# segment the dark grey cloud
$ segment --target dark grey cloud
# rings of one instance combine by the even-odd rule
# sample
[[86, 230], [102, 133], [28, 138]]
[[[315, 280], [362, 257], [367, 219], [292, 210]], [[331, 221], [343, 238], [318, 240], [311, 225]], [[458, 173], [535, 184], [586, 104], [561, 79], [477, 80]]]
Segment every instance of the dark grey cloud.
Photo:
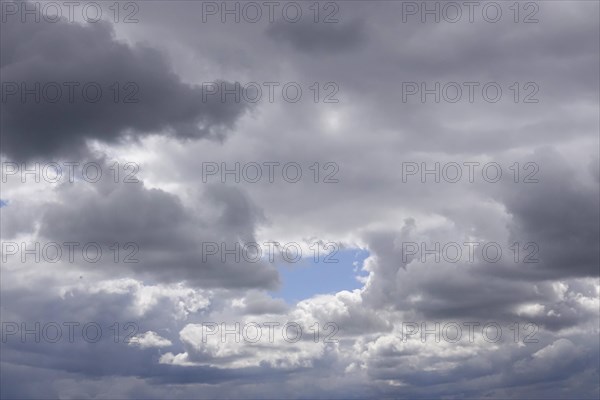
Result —
[[[59, 202], [47, 204], [39, 225], [39, 236], [47, 241], [63, 242], [97, 243], [106, 251], [113, 244], [118, 242], [122, 248], [126, 243], [134, 243], [140, 248], [134, 257], [139, 263], [115, 263], [108, 256], [102, 265], [87, 263], [80, 257], [75, 265], [84, 269], [106, 269], [106, 273], [127, 276], [132, 273], [149, 281], [168, 282], [186, 281], [195, 286], [204, 287], [252, 287], [277, 288], [278, 276], [273, 264], [266, 262], [249, 262], [239, 255], [239, 262], [231, 255], [223, 262], [219, 251], [216, 255], [202, 256], [205, 250], [202, 243], [214, 243], [218, 246], [225, 242], [229, 250], [236, 243], [256, 242], [255, 229], [263, 218], [261, 210], [255, 206], [247, 196], [236, 188], [218, 185], [206, 187], [205, 193], [194, 198], [192, 205], [184, 205], [178, 197], [162, 190], [145, 188], [143, 182], [114, 184], [109, 176], [103, 175], [102, 181], [88, 185], [64, 186], [58, 190]], [[210, 211], [210, 217], [201, 217], [195, 210], [197, 206]]]
[[597, 181], [582, 182], [580, 175], [567, 166], [566, 160], [550, 149], [541, 148], [535, 156], [537, 164], [545, 166], [540, 178], [540, 182], [534, 190], [518, 190], [505, 188], [502, 196], [508, 210], [514, 218], [513, 237], [527, 238], [538, 243], [540, 247], [540, 264], [529, 267], [527, 272], [550, 279], [561, 277], [575, 277], [579, 276], [598, 277], [600, 273], [600, 193]]
[[[543, 147], [533, 153], [516, 159], [522, 165], [527, 161], [535, 162], [542, 169], [537, 176], [538, 182], [525, 185], [515, 185], [510, 175], [495, 185], [476, 184], [478, 190], [500, 200], [508, 216], [504, 234], [487, 226], [488, 217], [473, 210], [465, 213], [449, 205], [439, 213], [457, 229], [420, 231], [418, 221], [407, 219], [400, 230], [387, 232], [370, 232], [364, 236], [372, 253], [377, 259], [367, 267], [372, 274], [363, 294], [366, 306], [381, 307], [386, 305], [407, 311], [413, 318], [467, 318], [484, 319], [492, 314], [497, 321], [530, 321], [551, 330], [573, 328], [592, 318], [594, 313], [571, 297], [560, 298], [553, 287], [557, 281], [597, 278], [600, 272], [599, 194], [595, 175], [588, 176], [572, 168], [564, 157], [551, 148]], [[472, 262], [434, 262], [434, 257], [428, 256], [426, 263], [412, 262], [403, 255], [402, 243], [426, 243], [428, 248], [433, 248], [434, 243], [462, 242], [469, 241], [463, 230], [471, 232], [480, 243], [495, 242], [501, 246], [504, 253], [502, 261], [492, 263], [479, 259]], [[510, 247], [514, 243], [536, 243], [536, 263], [514, 262]], [[518, 309], [525, 304], [545, 305], [544, 311], [536, 315], [521, 315]], [[578, 283], [569, 283], [571, 287], [578, 288]], [[574, 289], [584, 294], [587, 289]]]
[[[15, 160], [76, 155], [84, 150], [87, 139], [113, 143], [126, 138], [133, 139], [152, 133], [168, 134], [180, 139], [188, 140], [206, 137], [221, 138], [247, 108], [247, 103], [224, 102], [209, 98], [203, 99], [201, 87], [183, 82], [173, 70], [168, 59], [161, 53], [147, 44], [128, 44], [118, 41], [110, 24], [102, 21], [84, 25], [64, 20], [58, 22], [22, 23], [18, 18], [9, 18], [2, 26], [2, 63], [1, 67], [3, 88], [2, 153]], [[31, 93], [21, 102], [22, 83], [28, 91], [39, 84], [39, 102]], [[72, 97], [67, 85], [74, 85]], [[97, 101], [97, 86], [102, 91]]]
[[364, 42], [367, 38], [364, 21], [360, 20], [346, 21], [331, 23], [316, 24], [311, 21], [305, 19], [296, 23], [290, 23], [282, 20], [277, 21], [268, 27], [266, 32], [268, 36], [279, 42], [287, 43], [297, 50], [304, 53], [326, 55], [353, 50]]

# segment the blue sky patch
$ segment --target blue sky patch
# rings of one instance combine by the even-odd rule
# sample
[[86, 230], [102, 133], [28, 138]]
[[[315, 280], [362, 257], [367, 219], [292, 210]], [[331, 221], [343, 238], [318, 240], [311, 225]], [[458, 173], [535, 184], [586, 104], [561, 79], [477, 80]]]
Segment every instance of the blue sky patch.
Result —
[[325, 263], [322, 259], [315, 263], [313, 257], [308, 257], [296, 263], [279, 265], [278, 266], [282, 282], [282, 287], [279, 291], [271, 292], [272, 296], [282, 298], [290, 304], [294, 304], [301, 300], [308, 298], [317, 294], [324, 294], [333, 293], [343, 290], [352, 290], [360, 288], [364, 285], [357, 280], [355, 276], [367, 276], [368, 274], [361, 270], [364, 260], [370, 255], [367, 250], [355, 248], [340, 250], [329, 259], [338, 261], [338, 263]]

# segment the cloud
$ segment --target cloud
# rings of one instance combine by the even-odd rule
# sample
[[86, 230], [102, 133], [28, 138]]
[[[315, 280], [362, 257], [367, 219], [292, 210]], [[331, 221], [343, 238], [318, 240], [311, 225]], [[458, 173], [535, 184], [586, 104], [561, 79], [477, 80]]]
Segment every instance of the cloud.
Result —
[[[239, 189], [222, 186], [207, 186], [203, 191], [196, 194], [192, 205], [185, 205], [179, 197], [163, 190], [146, 188], [142, 182], [115, 184], [110, 176], [104, 174], [100, 182], [94, 183], [79, 182], [58, 187], [56, 191], [56, 201], [46, 202], [40, 209], [39, 220], [29, 219], [28, 231], [33, 235], [37, 229], [37, 241], [41, 243], [58, 243], [77, 242], [83, 246], [89, 242], [100, 247], [103, 255], [98, 262], [89, 262], [83, 255], [83, 250], [77, 250], [74, 261], [69, 260], [65, 248], [65, 257], [61, 257], [62, 266], [67, 269], [87, 270], [112, 276], [126, 277], [133, 273], [149, 282], [169, 282], [174, 283], [185, 281], [197, 287], [258, 288], [276, 288], [280, 282], [274, 265], [265, 261], [251, 262], [238, 255], [239, 260], [230, 255], [223, 260], [220, 251], [210, 257], [206, 243], [226, 244], [230, 249], [236, 243], [254, 242], [257, 225], [262, 218], [261, 212]], [[116, 242], [122, 251], [115, 262], [110, 249]], [[196, 204], [201, 204], [205, 212], [211, 210], [207, 217], [197, 212]], [[13, 218], [19, 218], [19, 214], [10, 214], [7, 218], [11, 227]], [[20, 263], [20, 257], [15, 257], [9, 263]]]
[[[166, 55], [146, 44], [126, 44], [116, 39], [112, 26], [105, 22], [84, 25], [63, 19], [56, 23], [45, 22], [26, 24], [10, 17], [2, 26], [2, 82], [3, 86], [2, 153], [13, 160], [21, 160], [73, 156], [86, 150], [86, 142], [96, 140], [107, 143], [115, 143], [127, 139], [136, 139], [151, 134], [165, 134], [184, 140], [204, 138], [222, 138], [226, 132], [247, 109], [247, 103], [224, 102], [203, 97], [201, 87], [183, 82], [173, 70]], [[35, 94], [24, 94], [28, 90]]]
[[290, 23], [283, 20], [279, 20], [269, 26], [266, 32], [268, 36], [277, 41], [287, 43], [300, 52], [325, 55], [352, 50], [366, 39], [364, 21], [360, 20], [356, 20], [340, 23], [315, 24], [308, 22]]
[[[65, 104], [19, 104], [18, 98], [3, 104], [2, 154], [12, 161], [66, 157], [75, 161], [94, 160], [107, 172], [115, 161], [139, 164], [138, 183], [114, 183], [110, 172], [97, 183], [22, 183], [19, 174], [2, 183], [1, 234], [4, 242], [96, 242], [105, 248], [109, 257], [92, 264], [78, 255], [76, 262], [38, 263], [15, 256], [1, 266], [2, 322], [33, 328], [35, 322], [94, 321], [105, 329], [100, 342], [22, 340], [19, 333], [7, 336], [1, 351], [2, 398], [291, 398], [299, 396], [314, 398], [598, 398], [600, 287], [598, 283], [599, 247], [598, 92], [598, 2], [539, 2], [539, 24], [514, 23], [513, 9], [505, 5], [502, 21], [492, 24], [480, 19], [481, 7], [475, 10], [476, 23], [421, 23], [419, 16], [402, 24], [402, 2], [342, 2], [338, 24], [311, 24], [311, 8], [303, 22], [222, 23], [218, 17], [202, 23], [202, 2], [140, 2], [140, 24], [2, 24], [2, 76], [12, 80], [96, 80], [104, 84], [133, 81], [139, 85], [140, 103], [114, 105], [110, 102]], [[317, 293], [287, 305], [277, 263], [202, 259], [202, 243], [265, 241], [334, 242], [369, 255], [363, 264], [361, 287], [330, 293]], [[248, 82], [299, 82], [305, 91], [301, 102], [287, 104], [276, 89], [275, 103], [201, 103], [201, 82], [219, 80]], [[427, 101], [402, 102], [402, 81], [500, 83], [504, 91], [499, 103]], [[276, 172], [275, 182], [202, 182], [202, 163], [270, 162], [302, 164], [303, 180], [289, 184]], [[500, 164], [503, 173], [499, 183], [484, 181], [478, 168], [474, 181], [446, 182], [402, 180], [402, 163], [471, 162]], [[468, 242], [496, 242], [503, 248], [502, 260], [490, 263], [477, 253], [473, 261], [448, 262], [409, 256], [402, 243]], [[215, 334], [203, 341], [202, 324], [245, 324], [298, 322], [304, 333], [303, 340], [250, 343]], [[464, 323], [499, 323], [503, 335], [494, 343], [477, 332], [471, 342]], [[314, 82], [336, 82], [338, 103], [314, 102]], [[113, 263], [113, 243], [137, 243], [136, 263]], [[514, 102], [514, 82], [538, 84], [538, 103]], [[515, 259], [514, 242], [538, 244], [537, 264]], [[436, 340], [435, 324], [463, 326], [461, 341]], [[338, 183], [314, 182], [314, 172], [329, 162], [336, 162]], [[431, 329], [424, 341], [419, 333], [406, 337], [406, 322]], [[523, 183], [528, 162], [536, 163], [538, 183]], [[326, 343], [328, 323], [335, 323], [335, 342]], [[123, 341], [130, 336], [142, 341], [136, 345]], [[315, 343], [313, 333], [318, 323], [321, 335]], [[227, 141], [189, 139], [220, 138], [227, 134]], [[313, 262], [312, 269], [329, 267]]]
[[162, 347], [167, 347], [172, 345], [171, 341], [162, 337], [155, 332], [148, 331], [143, 334], [137, 336], [132, 339], [131, 345], [138, 346], [143, 349], [147, 348]]

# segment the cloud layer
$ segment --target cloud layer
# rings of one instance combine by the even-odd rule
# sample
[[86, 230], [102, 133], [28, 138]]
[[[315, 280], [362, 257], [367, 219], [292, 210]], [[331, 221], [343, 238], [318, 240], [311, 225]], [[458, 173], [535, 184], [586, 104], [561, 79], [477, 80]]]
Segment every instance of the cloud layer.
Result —
[[[413, 2], [331, 2], [301, 3], [302, 19], [292, 23], [282, 4], [251, 23], [241, 2], [239, 23], [230, 13], [222, 23], [221, 2], [150, 2], [138, 4], [137, 24], [104, 21], [21, 22], [19, 16], [7, 15], [1, 26], [2, 118], [1, 162], [2, 310], [1, 397], [12, 398], [599, 398], [600, 228], [598, 3], [583, 1], [519, 2], [517, 12], [505, 2], [498, 22], [481, 13], [487, 2], [477, 5], [470, 23], [466, 7], [457, 23], [411, 13]], [[311, 269], [332, 266], [314, 258], [315, 244], [335, 243], [344, 253], [339, 274], [355, 275], [361, 288], [333, 289], [289, 303], [282, 299], [292, 286], [312, 284], [282, 280], [285, 268], [299, 268], [277, 252], [254, 263], [232, 250], [205, 257], [209, 241], [233, 250], [236, 243], [297, 243]], [[221, 83], [230, 89], [235, 83], [264, 90], [259, 102], [210, 92]], [[48, 179], [46, 166], [76, 162], [73, 181]], [[92, 81], [104, 90], [97, 103], [84, 98], [80, 88]], [[256, 165], [272, 165], [256, 182], [244, 175]], [[88, 243], [104, 251], [97, 262], [80, 249]], [[90, 181], [83, 167], [92, 162], [103, 174]], [[64, 89], [60, 101], [47, 101], [53, 93], [52, 81]], [[298, 102], [289, 101], [287, 86], [303, 90]], [[302, 173], [291, 181], [283, 165], [292, 164]], [[503, 90], [499, 101], [490, 101], [488, 85]], [[61, 260], [49, 262], [56, 250], [49, 243], [61, 244]], [[40, 101], [20, 88], [33, 89], [40, 82]], [[65, 82], [78, 82], [70, 103]], [[65, 243], [80, 243], [70, 260]], [[353, 251], [369, 256], [348, 262]], [[458, 86], [463, 97], [452, 100]]]

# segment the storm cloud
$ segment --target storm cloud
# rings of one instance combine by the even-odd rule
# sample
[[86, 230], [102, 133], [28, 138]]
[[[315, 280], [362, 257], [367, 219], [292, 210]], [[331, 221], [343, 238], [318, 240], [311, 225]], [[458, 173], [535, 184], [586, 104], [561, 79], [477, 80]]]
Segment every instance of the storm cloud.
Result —
[[[600, 396], [600, 286], [599, 27], [597, 1], [540, 2], [474, 2], [472, 16], [464, 4], [458, 21], [450, 21], [456, 3], [367, 1], [285, 3], [157, 1], [136, 3], [138, 23], [70, 21], [27, 23], [10, 14], [2, 24], [2, 188], [1, 195], [2, 398], [497, 398], [592, 399]], [[236, 243], [294, 243], [303, 252], [298, 263], [279, 254], [251, 262], [232, 253]], [[101, 245], [105, 257], [93, 262], [78, 249], [73, 260], [49, 261], [48, 242]], [[76, 162], [74, 181], [47, 179], [48, 164]], [[218, 85], [263, 88], [255, 102], [233, 94], [212, 93]], [[72, 104], [64, 90], [60, 102], [47, 102], [54, 92], [48, 82], [78, 82]], [[84, 83], [97, 82], [104, 94], [97, 103], [81, 97]], [[82, 167], [92, 162], [103, 174], [91, 181]], [[205, 258], [207, 242], [223, 245], [226, 250]], [[48, 91], [29, 92], [37, 82]], [[302, 95], [290, 101], [291, 87]], [[289, 12], [303, 10], [297, 22]], [[63, 328], [57, 340], [54, 323]]]
[[247, 108], [247, 104], [204, 97], [202, 87], [184, 82], [174, 71], [167, 57], [148, 43], [128, 44], [118, 40], [111, 25], [103, 21], [84, 25], [64, 20], [55, 23], [45, 22], [26, 24], [11, 18], [2, 26], [2, 103], [4, 110], [1, 128], [3, 132], [2, 153], [17, 161], [70, 155], [84, 152], [86, 141], [95, 140], [107, 143], [116, 143], [126, 138], [134, 140], [149, 134], [165, 134], [184, 140], [204, 138], [223, 138], [226, 132]]

